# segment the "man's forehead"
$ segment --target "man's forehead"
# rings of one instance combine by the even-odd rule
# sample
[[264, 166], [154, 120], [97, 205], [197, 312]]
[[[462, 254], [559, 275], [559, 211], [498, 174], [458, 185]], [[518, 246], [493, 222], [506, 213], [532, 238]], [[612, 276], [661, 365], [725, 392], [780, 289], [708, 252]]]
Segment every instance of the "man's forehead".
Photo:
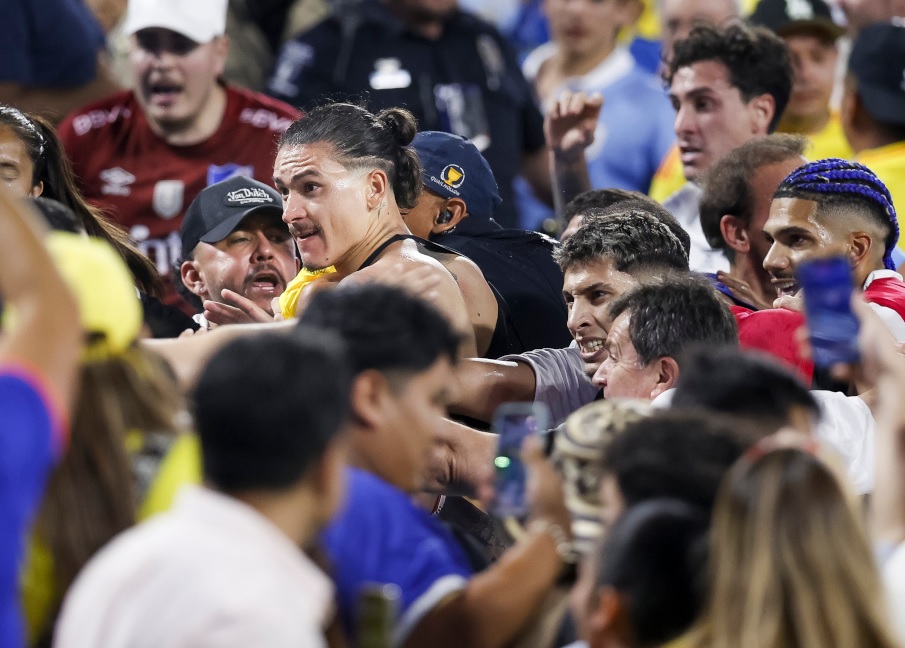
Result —
[[674, 75], [670, 87], [670, 95], [680, 97], [695, 93], [722, 93], [739, 89], [732, 85], [729, 68], [720, 61], [715, 59], [708, 59], [695, 62], [679, 68]]
[[787, 197], [782, 197], [771, 200], [769, 216], [764, 226], [765, 231], [769, 228], [770, 230], [782, 228], [793, 224], [798, 225], [811, 221], [815, 217], [818, 206], [817, 202], [801, 198]]
[[738, 9], [735, 0], [661, 0], [660, 5], [664, 16], [668, 18], [684, 18], [691, 20], [711, 23], [717, 25], [727, 19], [738, 15]]

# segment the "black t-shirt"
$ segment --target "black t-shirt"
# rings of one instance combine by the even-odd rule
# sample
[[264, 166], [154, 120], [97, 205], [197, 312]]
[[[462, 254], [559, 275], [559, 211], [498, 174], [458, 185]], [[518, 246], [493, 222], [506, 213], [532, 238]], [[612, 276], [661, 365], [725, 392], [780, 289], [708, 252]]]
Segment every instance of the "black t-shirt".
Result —
[[519, 349], [515, 353], [542, 348], [564, 348], [573, 341], [566, 325], [567, 315], [565, 303], [562, 296], [563, 274], [551, 255], [557, 243], [547, 236], [535, 232], [487, 227], [477, 227], [478, 223], [468, 224], [468, 217], [458, 229], [467, 229], [467, 233], [458, 231], [435, 238], [436, 242], [463, 254], [479, 266], [488, 282], [500, 293], [507, 308], [511, 331], [511, 347]]
[[524, 155], [536, 152], [544, 146], [543, 119], [509, 46], [493, 26], [458, 10], [449, 17], [439, 40], [429, 40], [406, 29], [405, 25], [376, 0], [363, 0], [284, 44], [267, 87], [270, 94], [305, 110], [327, 98], [360, 102], [363, 98], [371, 111], [400, 105], [414, 113], [420, 130], [448, 131], [467, 137], [479, 147], [493, 170], [503, 202], [494, 217], [508, 227], [517, 223], [512, 184], [519, 172]]

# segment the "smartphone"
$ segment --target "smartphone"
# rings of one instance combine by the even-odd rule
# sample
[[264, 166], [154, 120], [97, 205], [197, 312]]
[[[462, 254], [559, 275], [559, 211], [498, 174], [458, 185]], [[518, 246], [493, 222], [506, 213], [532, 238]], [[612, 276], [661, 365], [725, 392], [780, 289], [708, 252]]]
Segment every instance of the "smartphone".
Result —
[[498, 435], [498, 449], [494, 460], [495, 472], [495, 497], [490, 511], [499, 518], [515, 517], [522, 518], [527, 515], [526, 488], [526, 468], [521, 459], [522, 444], [527, 437], [540, 435], [547, 432], [549, 425], [549, 411], [543, 403], [508, 403], [499, 407], [495, 414], [491, 430]]
[[859, 327], [858, 321], [851, 309], [851, 299], [854, 286], [849, 260], [844, 257], [829, 257], [799, 263], [796, 270], [797, 280], [803, 291], [806, 318], [809, 329], [815, 367], [825, 368], [840, 363], [852, 363], [858, 360], [857, 340]]

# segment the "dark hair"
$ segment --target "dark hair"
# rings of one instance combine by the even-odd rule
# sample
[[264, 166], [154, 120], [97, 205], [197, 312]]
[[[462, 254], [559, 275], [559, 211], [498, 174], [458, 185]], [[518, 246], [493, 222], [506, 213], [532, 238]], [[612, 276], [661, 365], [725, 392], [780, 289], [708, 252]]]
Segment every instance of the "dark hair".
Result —
[[824, 218], [836, 214], [855, 213], [877, 224], [886, 234], [884, 238], [884, 264], [887, 269], [896, 270], [892, 252], [899, 238], [899, 229], [895, 207], [889, 189], [869, 168], [859, 163], [833, 158], [829, 158], [806, 164], [793, 172], [781, 183], [774, 194], [774, 198], [795, 198], [813, 201], [818, 204], [817, 214]]
[[635, 198], [610, 205], [599, 212], [601, 216], [613, 214], [623, 214], [635, 211], [639, 211], [654, 217], [666, 226], [679, 240], [687, 255], [690, 256], [691, 243], [689, 233], [667, 209], [660, 203], [646, 196]]
[[72, 210], [58, 201], [43, 197], [32, 198], [33, 204], [51, 229], [57, 231], [62, 231], [77, 234], [86, 234], [85, 230], [81, 223]]
[[609, 315], [614, 320], [624, 312], [630, 313], [629, 337], [641, 363], [645, 365], [658, 358], [671, 357], [681, 364], [685, 351], [697, 345], [710, 347], [726, 345], [738, 346], [738, 332], [736, 320], [728, 306], [710, 284], [695, 277], [673, 277], [650, 282], [633, 289], [616, 299], [609, 307]]
[[746, 103], [758, 96], [768, 94], [774, 98], [775, 110], [767, 132], [773, 132], [780, 120], [790, 97], [793, 76], [787, 44], [777, 35], [765, 27], [747, 25], [739, 20], [724, 27], [701, 25], [694, 27], [688, 37], [675, 43], [673, 59], [668, 64], [667, 83], [671, 84], [674, 76], [679, 69], [702, 61], [715, 60], [723, 64], [728, 70], [730, 84], [739, 90], [742, 98]]
[[228, 493], [243, 491], [275, 491], [288, 489], [304, 477], [309, 467], [318, 460], [347, 417], [352, 377], [344, 346], [338, 338], [328, 332], [309, 329], [297, 335], [265, 333], [236, 340], [225, 347], [211, 359], [200, 376], [194, 395], [196, 425], [201, 443], [204, 474], [218, 489]]
[[710, 515], [700, 509], [677, 499], [659, 498], [629, 508], [613, 525], [602, 548], [597, 578], [597, 587], [610, 586], [623, 596], [632, 633], [638, 647], [659, 646], [676, 638], [690, 628], [704, 604], [706, 582], [707, 536]]
[[422, 187], [420, 158], [410, 146], [417, 131], [417, 125], [412, 113], [402, 108], [387, 108], [374, 115], [361, 107], [347, 103], [330, 103], [315, 108], [294, 122], [280, 138], [278, 148], [300, 146], [320, 142], [330, 143], [335, 149], [343, 166], [355, 168], [373, 166], [382, 169], [389, 178], [398, 206], [403, 209], [415, 208]]
[[566, 204], [563, 209], [563, 219], [568, 223], [573, 217], [581, 215], [589, 209], [605, 209], [613, 205], [630, 200], [650, 200], [646, 195], [638, 191], [615, 188], [595, 189], [586, 191], [578, 195]]
[[626, 509], [644, 501], [660, 497], [676, 498], [710, 512], [713, 507], [719, 486], [723, 477], [745, 450], [758, 440], [759, 435], [742, 420], [718, 415], [701, 410], [663, 410], [643, 419], [629, 423], [623, 433], [615, 437], [607, 447], [602, 460], [603, 473], [615, 478]]
[[646, 211], [637, 209], [617, 214], [603, 215], [602, 210], [590, 209], [585, 215], [582, 226], [554, 252], [555, 259], [565, 273], [571, 266], [594, 262], [603, 259], [611, 259], [616, 270], [627, 273], [652, 267], [688, 271], [688, 256], [681, 242], [664, 223]]
[[762, 428], [768, 434], [789, 423], [792, 406], [802, 406], [815, 415], [819, 415], [819, 408], [809, 389], [790, 371], [779, 365], [768, 356], [731, 347], [694, 349], [686, 355], [676, 386], [676, 390], [672, 403], [672, 407], [696, 407], [744, 418]]
[[154, 264], [135, 247], [125, 230], [108, 220], [99, 209], [87, 203], [78, 187], [68, 158], [52, 125], [41, 117], [24, 113], [11, 106], [0, 104], [0, 125], [10, 128], [24, 145], [34, 168], [32, 186], [43, 183], [42, 196], [60, 202], [75, 213], [88, 235], [105, 240], [114, 247], [127, 264], [138, 287], [146, 293], [161, 296], [162, 282]]
[[752, 177], [760, 168], [802, 156], [808, 144], [807, 139], [799, 135], [777, 133], [764, 137], [756, 138], [734, 149], [725, 156], [706, 173], [701, 184], [703, 191], [700, 206], [701, 226], [708, 243], [712, 248], [721, 250], [730, 261], [734, 261], [735, 252], [723, 238], [720, 226], [723, 215], [734, 215], [745, 227], [750, 224], [754, 199], [750, 182]]
[[409, 373], [420, 372], [430, 367], [442, 356], [453, 362], [457, 359], [460, 338], [445, 317], [429, 304], [397, 288], [378, 284], [362, 284], [316, 293], [298, 321], [301, 327], [314, 327], [335, 331], [346, 343], [355, 373], [371, 369], [383, 372], [399, 371]]

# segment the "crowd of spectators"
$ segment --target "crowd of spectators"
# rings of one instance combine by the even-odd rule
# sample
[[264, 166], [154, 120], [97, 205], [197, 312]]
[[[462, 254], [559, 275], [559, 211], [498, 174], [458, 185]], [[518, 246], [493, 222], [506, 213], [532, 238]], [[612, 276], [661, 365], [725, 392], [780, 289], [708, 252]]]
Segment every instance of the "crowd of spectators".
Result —
[[[905, 7], [897, 0], [293, 0], [17, 0], [0, 7], [0, 579], [0, 646], [82, 648], [200, 647], [879, 648], [905, 647], [905, 244]], [[501, 438], [514, 403], [547, 425], [520, 438], [513, 454]], [[495, 515], [502, 487], [524, 491], [523, 513]], [[849, 278], [816, 275], [829, 262]]]

